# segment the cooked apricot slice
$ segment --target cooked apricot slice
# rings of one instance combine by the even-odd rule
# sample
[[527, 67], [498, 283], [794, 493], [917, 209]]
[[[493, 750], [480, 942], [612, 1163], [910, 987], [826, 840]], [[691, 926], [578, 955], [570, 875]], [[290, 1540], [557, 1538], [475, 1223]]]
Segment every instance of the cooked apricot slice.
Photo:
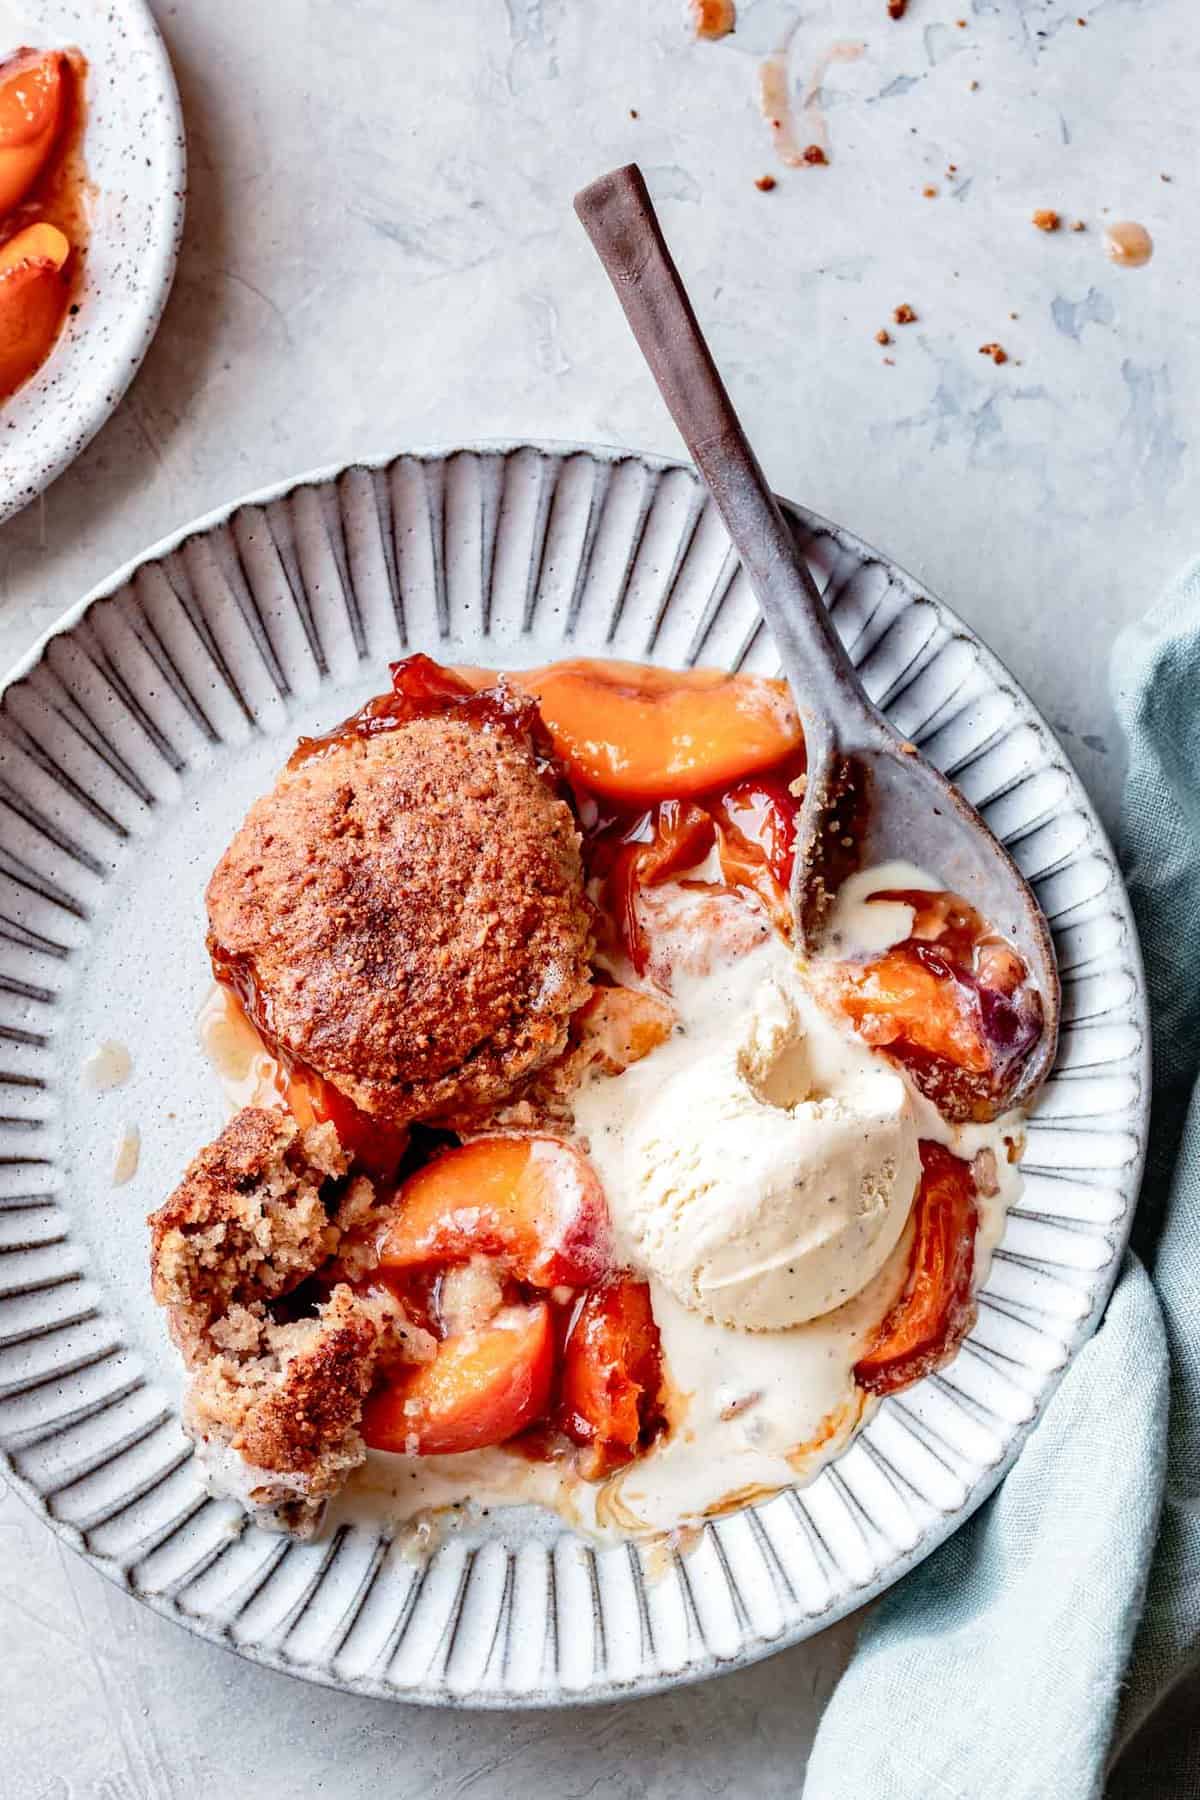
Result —
[[371, 1174], [384, 1177], [393, 1176], [408, 1146], [410, 1136], [405, 1128], [391, 1126], [364, 1113], [332, 1084], [310, 1069], [297, 1069], [287, 1072], [279, 1065], [278, 1085], [283, 1099], [302, 1128], [328, 1121], [333, 1123], [343, 1147]]
[[0, 273], [26, 260], [47, 260], [61, 269], [70, 252], [70, 243], [63, 232], [49, 222], [39, 222], [20, 231], [0, 247]]
[[722, 873], [728, 885], [756, 895], [782, 935], [790, 937], [794, 924], [789, 894], [800, 803], [784, 780], [770, 776], [755, 776], [735, 786], [713, 805]]
[[65, 90], [63, 54], [22, 50], [0, 66], [0, 215], [8, 213], [26, 196], [50, 156], [62, 117]]
[[[581, 658], [505, 675], [509, 683], [534, 697], [559, 757], [587, 788], [629, 805], [666, 796], [689, 796], [735, 782], [801, 750], [803, 735], [784, 682], [769, 678], [710, 669], [670, 670], [628, 662]], [[458, 672], [479, 686], [495, 681], [495, 672], [464, 670]]]
[[871, 900], [898, 901], [913, 907], [912, 936], [865, 964], [843, 963], [821, 978], [863, 1037], [909, 1069], [916, 1084], [952, 1119], [991, 1119], [1003, 1111], [1023, 1065], [1043, 1030], [1042, 1002], [1019, 955], [966, 902], [953, 894], [919, 890], [880, 890]]
[[45, 258], [28, 258], [0, 273], [0, 396], [11, 394], [34, 373], [49, 353], [60, 330], [68, 298], [68, 287], [57, 264]]
[[922, 1180], [915, 1205], [915, 1233], [907, 1289], [885, 1317], [869, 1351], [854, 1367], [859, 1386], [881, 1396], [911, 1385], [952, 1358], [973, 1325], [975, 1313], [971, 1290], [977, 1217], [976, 1185], [969, 1165], [935, 1142], [921, 1141]]
[[582, 1062], [600, 1067], [607, 1074], [616, 1075], [641, 1060], [669, 1036], [675, 1024], [675, 1012], [666, 1002], [648, 993], [620, 985], [596, 988], [589, 1000], [574, 1018], [571, 1031], [578, 1036]]
[[400, 1271], [482, 1255], [503, 1257], [514, 1275], [536, 1287], [583, 1286], [600, 1279], [608, 1267], [608, 1217], [602, 1189], [587, 1159], [560, 1138], [541, 1136], [480, 1138], [450, 1150], [421, 1168], [399, 1188], [393, 1220], [380, 1244], [379, 1261], [383, 1270]]
[[649, 961], [649, 944], [637, 909], [640, 890], [669, 880], [672, 876], [703, 861], [715, 841], [716, 828], [709, 812], [694, 801], [668, 799], [634, 821], [615, 848], [606, 845], [602, 860], [607, 864], [606, 894], [607, 908], [621, 943], [638, 974], [645, 974]]
[[542, 1303], [505, 1309], [488, 1328], [444, 1339], [431, 1362], [394, 1371], [366, 1404], [362, 1434], [371, 1448], [409, 1455], [456, 1454], [504, 1442], [538, 1419], [547, 1409], [554, 1367], [554, 1336], [550, 1307]]
[[581, 1302], [564, 1346], [560, 1414], [561, 1429], [584, 1450], [579, 1464], [587, 1479], [599, 1479], [633, 1458], [662, 1422], [660, 1341], [647, 1283], [622, 1277], [591, 1290]]
[[866, 965], [842, 964], [837, 971], [843, 1009], [867, 1041], [880, 1048], [900, 1045], [912, 1047], [974, 1073], [986, 1072], [990, 1063], [977, 996], [956, 980], [953, 969], [934, 951], [906, 942]]

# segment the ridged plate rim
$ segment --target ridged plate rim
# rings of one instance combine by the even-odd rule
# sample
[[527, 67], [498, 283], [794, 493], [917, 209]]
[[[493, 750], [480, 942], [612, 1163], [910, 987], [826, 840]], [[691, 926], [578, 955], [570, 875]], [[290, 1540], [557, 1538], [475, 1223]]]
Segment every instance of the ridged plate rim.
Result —
[[[446, 1680], [447, 1651], [440, 1676], [406, 1685], [340, 1674], [331, 1661], [298, 1663], [285, 1653], [250, 1641], [234, 1643], [225, 1625], [179, 1607], [171, 1597], [136, 1589], [121, 1566], [80, 1545], [78, 1529], [53, 1516], [37, 1487], [20, 1474], [2, 1449], [0, 1465], [15, 1489], [58, 1535], [110, 1578], [156, 1611], [255, 1662], [347, 1691], [430, 1704], [515, 1709], [600, 1702], [656, 1692], [748, 1665], [821, 1630], [882, 1592], [937, 1547], [983, 1503], [1011, 1467], [1075, 1353], [1097, 1325], [1116, 1277], [1131, 1221], [1145, 1155], [1149, 1091], [1149, 1036], [1145, 988], [1137, 937], [1118, 866], [1094, 809], [1049, 726], [1002, 663], [946, 605], [854, 534], [793, 503], [785, 503], [801, 528], [829, 538], [847, 558], [879, 569], [904, 592], [905, 610], [916, 601], [929, 603], [951, 636], [963, 640], [994, 689], [1013, 701], [1020, 723], [1032, 725], [1068, 784], [1062, 806], [1080, 813], [1086, 825], [1085, 850], [1104, 861], [1110, 873], [1104, 896], [1123, 927], [1122, 964], [1134, 981], [1125, 1016], [1139, 1036], [1134, 1066], [1138, 1105], [1128, 1127], [1136, 1142], [1133, 1154], [1113, 1183], [1123, 1198], [1123, 1211], [1101, 1235], [1111, 1250], [1105, 1265], [1094, 1269], [1088, 1310], [1062, 1338], [1066, 1357], [1041, 1381], [1032, 1418], [1008, 1431], [1005, 1453], [974, 1480], [963, 1503], [926, 1525], [910, 1550], [892, 1556], [876, 1578], [851, 1587], [820, 1613], [799, 1618], [771, 1637], [754, 1633], [718, 1544], [717, 1554], [744, 1627], [739, 1645], [728, 1654], [691, 1655], [694, 1624], [703, 1645], [704, 1633], [693, 1601], [686, 1600], [689, 1660], [680, 1668], [636, 1675], [629, 1680], [595, 1679], [579, 1690], [539, 1684], [524, 1691], [452, 1691]], [[407, 449], [329, 466], [261, 488], [198, 518], [131, 559], [72, 606], [36, 641], [0, 684], [0, 698], [40, 667], [51, 644], [72, 632], [97, 604], [117, 593], [141, 570], [228, 523], [246, 507], [262, 508], [338, 481], [360, 469], [374, 476], [404, 461], [446, 465], [456, 456], [511, 458], [526, 451], [544, 459], [586, 458], [599, 465], [635, 464], [654, 477], [679, 471], [694, 480], [690, 466], [675, 459], [612, 446], [546, 439], [501, 439]], [[451, 1649], [475, 1554], [468, 1554], [451, 1627]]]

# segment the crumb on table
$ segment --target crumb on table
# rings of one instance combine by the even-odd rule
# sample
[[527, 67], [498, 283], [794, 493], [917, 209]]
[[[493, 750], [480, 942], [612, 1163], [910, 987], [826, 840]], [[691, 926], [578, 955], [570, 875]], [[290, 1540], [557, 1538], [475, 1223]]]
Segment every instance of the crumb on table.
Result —
[[1004, 364], [1009, 360], [1007, 353], [998, 342], [990, 342], [980, 346], [980, 354], [989, 356], [997, 366]]
[[875, 335], [875, 341], [881, 345], [889, 345], [892, 341], [891, 335], [886, 329], [880, 328]]
[[1049, 208], [1043, 208], [1033, 211], [1032, 222], [1039, 230], [1049, 233], [1056, 232], [1061, 227], [1061, 218], [1058, 212]]
[[757, 189], [762, 192], [769, 192], [775, 189], [777, 185], [776, 179], [773, 175], [765, 174], [756, 179], [754, 184]]
[[825, 151], [819, 144], [811, 143], [803, 149], [803, 161], [810, 166], [827, 165], [829, 160]]
[[917, 321], [918, 316], [912, 306], [907, 303], [902, 303], [893, 310], [893, 321], [897, 324], [907, 324]]

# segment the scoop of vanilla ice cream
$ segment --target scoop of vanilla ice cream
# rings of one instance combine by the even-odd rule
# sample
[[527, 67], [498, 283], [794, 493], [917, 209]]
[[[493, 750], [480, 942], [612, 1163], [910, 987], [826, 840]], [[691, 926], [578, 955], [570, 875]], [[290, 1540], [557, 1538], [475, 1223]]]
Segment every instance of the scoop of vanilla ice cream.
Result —
[[630, 1175], [622, 1199], [622, 1228], [648, 1270], [686, 1305], [730, 1326], [761, 1331], [788, 1328], [829, 1312], [861, 1290], [878, 1273], [904, 1230], [920, 1172], [915, 1114], [903, 1080], [865, 1049], [834, 1038], [796, 991], [772, 976], [760, 985], [738, 1036], [675, 1070], [636, 1108], [623, 1158]]

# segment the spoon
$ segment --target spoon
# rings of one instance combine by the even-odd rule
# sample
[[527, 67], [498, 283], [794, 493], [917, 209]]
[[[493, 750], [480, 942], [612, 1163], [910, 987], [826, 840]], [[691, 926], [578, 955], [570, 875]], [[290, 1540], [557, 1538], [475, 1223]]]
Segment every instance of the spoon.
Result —
[[942, 774], [895, 731], [867, 695], [733, 409], [664, 238], [641, 172], [632, 164], [601, 177], [576, 195], [575, 206], [618, 295], [647, 364], [725, 524], [774, 640], [804, 731], [808, 777], [798, 822], [791, 895], [800, 947], [811, 955], [820, 945], [832, 898], [852, 869], [900, 859], [930, 868], [946, 888], [965, 899], [1018, 950], [1043, 1005], [1043, 1031], [1006, 1103], [1016, 1107], [1029, 1101], [1054, 1061], [1060, 1012], [1059, 980], [1048, 924], [1027, 882], [980, 816]]

